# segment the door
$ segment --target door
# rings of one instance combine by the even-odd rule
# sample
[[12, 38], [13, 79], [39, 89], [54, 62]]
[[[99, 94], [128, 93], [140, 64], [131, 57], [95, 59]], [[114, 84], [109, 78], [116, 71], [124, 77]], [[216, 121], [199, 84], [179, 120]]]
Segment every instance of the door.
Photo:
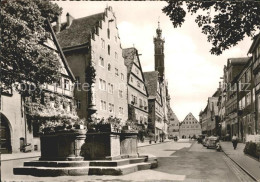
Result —
[[8, 121], [7, 121], [6, 117], [1, 114], [1, 120], [0, 131], [1, 135], [0, 146], [0, 151], [2, 154], [5, 153], [12, 153], [11, 142], [10, 129], [8, 125]]

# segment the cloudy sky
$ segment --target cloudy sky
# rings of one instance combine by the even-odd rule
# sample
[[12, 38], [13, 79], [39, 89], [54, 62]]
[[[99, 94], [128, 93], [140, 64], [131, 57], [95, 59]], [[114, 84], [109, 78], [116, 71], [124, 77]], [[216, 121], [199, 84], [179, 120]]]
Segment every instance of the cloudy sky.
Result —
[[132, 47], [134, 45], [142, 56], [140, 56], [143, 71], [154, 71], [154, 48], [153, 41], [159, 18], [163, 37], [165, 37], [165, 57], [166, 77], [168, 81], [171, 98], [171, 106], [181, 122], [190, 111], [198, 119], [199, 111], [205, 108], [207, 100], [217, 89], [220, 79], [223, 74], [223, 67], [226, 63], [228, 58], [235, 57], [242, 57], [247, 56], [247, 52], [251, 44], [251, 39], [247, 38], [236, 46], [225, 52], [220, 56], [215, 56], [210, 54], [211, 44], [207, 42], [207, 37], [203, 34], [194, 21], [195, 17], [188, 15], [185, 22], [181, 28], [174, 28], [169, 18], [161, 10], [168, 3], [156, 1], [125, 1], [121, 2], [117, 1], [99, 1], [93, 2], [89, 1], [75, 2], [65, 2], [56, 2], [59, 6], [63, 8], [62, 22], [65, 21], [65, 16], [68, 11], [75, 19], [93, 14], [103, 12], [106, 6], [112, 6], [114, 12], [117, 18], [117, 22], [122, 46], [124, 48]]

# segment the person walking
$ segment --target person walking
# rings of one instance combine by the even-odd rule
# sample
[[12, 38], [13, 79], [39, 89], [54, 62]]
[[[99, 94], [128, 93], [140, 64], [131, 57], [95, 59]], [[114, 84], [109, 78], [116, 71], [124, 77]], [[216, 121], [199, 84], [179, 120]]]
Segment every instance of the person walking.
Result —
[[232, 138], [232, 142], [234, 150], [237, 148], [238, 139], [237, 138], [235, 133]]

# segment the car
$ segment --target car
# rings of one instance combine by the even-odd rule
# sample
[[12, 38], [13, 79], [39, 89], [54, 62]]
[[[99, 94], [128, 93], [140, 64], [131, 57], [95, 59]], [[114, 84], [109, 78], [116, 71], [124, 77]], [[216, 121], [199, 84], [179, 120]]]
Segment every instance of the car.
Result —
[[216, 148], [216, 144], [219, 140], [218, 137], [213, 136], [209, 136], [211, 137], [208, 137], [207, 144], [206, 145], [207, 149], [211, 148], [215, 149]]
[[201, 135], [199, 135], [197, 139], [198, 143], [202, 143], [204, 138], [208, 135], [203, 134]]
[[207, 147], [207, 143], [208, 137], [206, 136], [202, 141], [202, 145], [205, 147]]
[[168, 135], [168, 139], [174, 139], [174, 136], [172, 135]]

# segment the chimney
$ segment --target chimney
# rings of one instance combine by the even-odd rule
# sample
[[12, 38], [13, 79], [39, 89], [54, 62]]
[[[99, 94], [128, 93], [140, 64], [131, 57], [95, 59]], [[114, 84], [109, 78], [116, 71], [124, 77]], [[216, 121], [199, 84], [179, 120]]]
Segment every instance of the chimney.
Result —
[[60, 14], [57, 18], [56, 25], [56, 33], [59, 33], [61, 29], [61, 16]]
[[66, 14], [67, 22], [67, 27], [69, 27], [71, 25], [74, 18], [68, 13]]

